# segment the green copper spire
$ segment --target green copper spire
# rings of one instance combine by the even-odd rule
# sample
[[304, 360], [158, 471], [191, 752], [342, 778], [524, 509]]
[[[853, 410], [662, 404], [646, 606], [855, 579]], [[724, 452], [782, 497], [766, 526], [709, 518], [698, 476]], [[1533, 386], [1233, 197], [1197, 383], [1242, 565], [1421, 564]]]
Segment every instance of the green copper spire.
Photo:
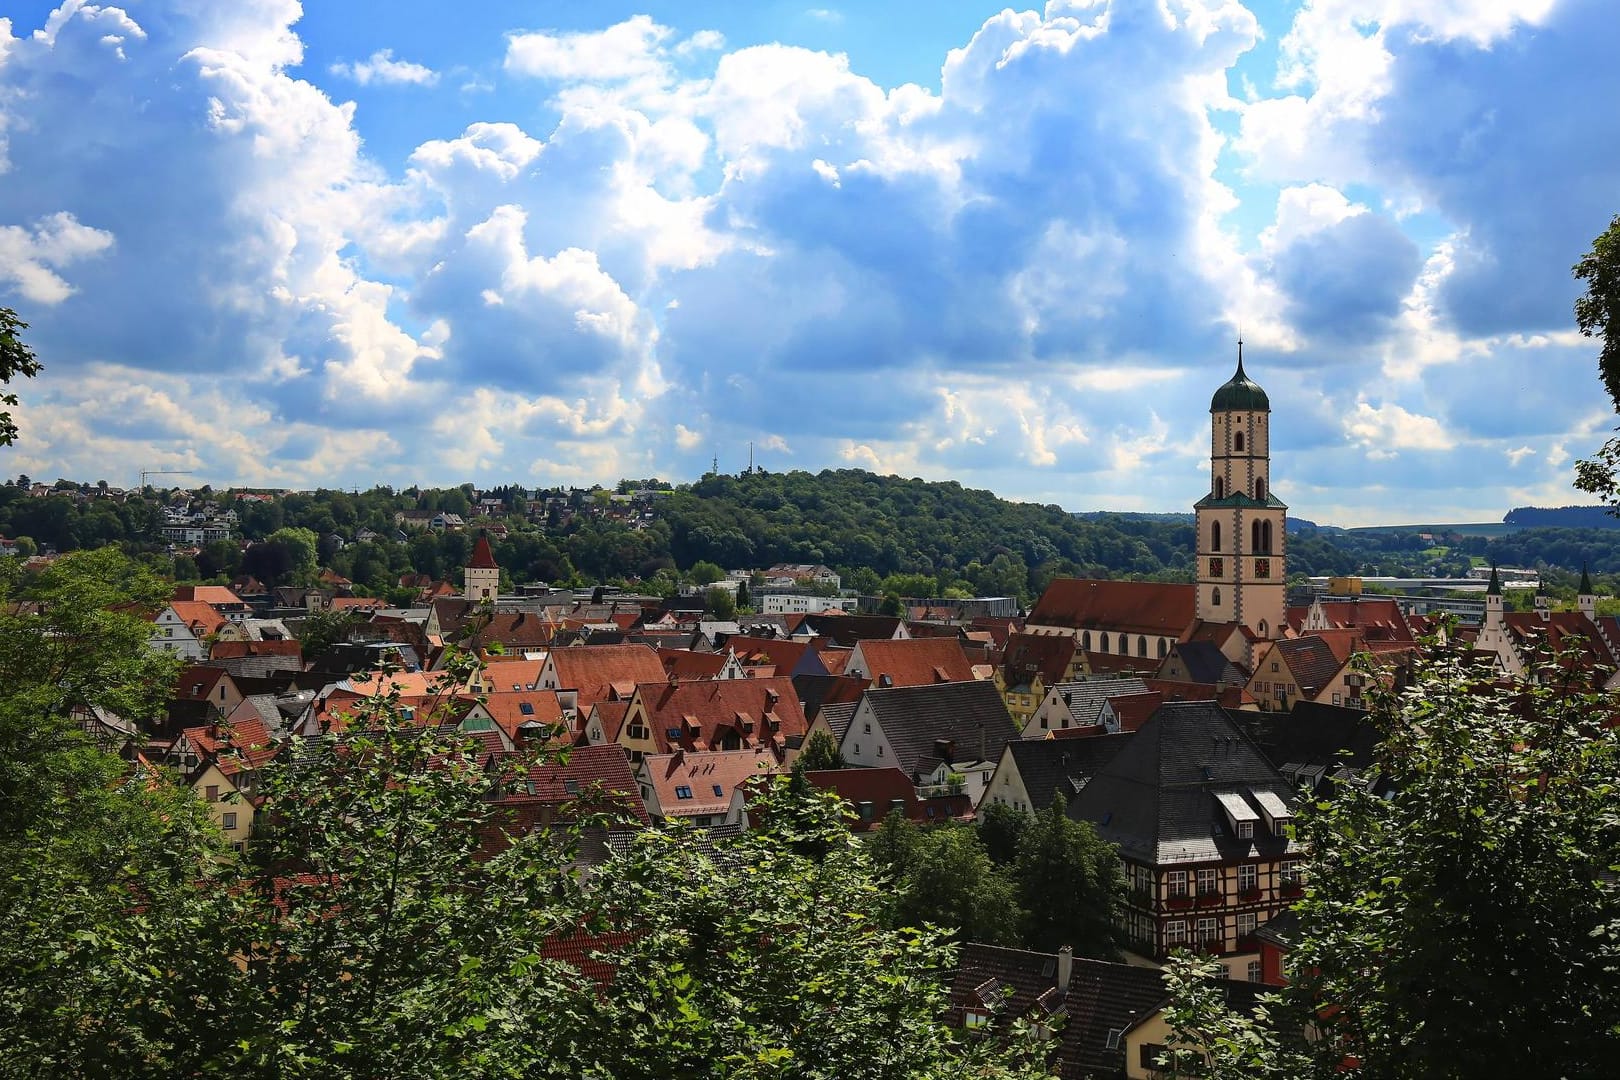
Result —
[[1211, 412], [1269, 412], [1269, 400], [1264, 390], [1247, 376], [1243, 367], [1241, 338], [1238, 343], [1238, 360], [1236, 372], [1230, 380], [1217, 389], [1212, 399]]
[[1497, 569], [1493, 564], [1487, 590], [1487, 595], [1502, 596], [1502, 588]]
[[1585, 596], [1596, 594], [1595, 593], [1589, 574], [1587, 565], [1583, 563], [1583, 568], [1578, 590], [1578, 595]]

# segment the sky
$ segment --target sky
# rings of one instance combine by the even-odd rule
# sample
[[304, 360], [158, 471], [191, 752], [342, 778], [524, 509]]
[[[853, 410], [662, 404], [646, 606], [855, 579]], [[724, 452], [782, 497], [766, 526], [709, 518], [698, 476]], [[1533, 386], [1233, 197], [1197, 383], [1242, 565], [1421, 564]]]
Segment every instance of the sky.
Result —
[[490, 0], [455, 7], [423, 0], [132, 0], [121, 6], [11, 0], [0, 20], [0, 306], [16, 309], [45, 371], [19, 386], [20, 444], [0, 450], [0, 474], [134, 484], [141, 469], [190, 470], [175, 483], [275, 487], [612, 483], [622, 477], [683, 481], [756, 463], [772, 471], [853, 467], [946, 481], [1074, 510], [1184, 511], [1208, 490], [1209, 396], [1234, 370], [1237, 346], [1272, 403], [1273, 488], [1297, 516], [1339, 525], [1497, 520], [1512, 506], [1578, 504], [1572, 465], [1599, 447], [1617, 421], [1596, 373], [1597, 343], [1575, 332], [1571, 267], [1620, 210], [1620, 23], [1605, 0], [1066, 0], [1028, 11], [948, 0], [832, 4]]

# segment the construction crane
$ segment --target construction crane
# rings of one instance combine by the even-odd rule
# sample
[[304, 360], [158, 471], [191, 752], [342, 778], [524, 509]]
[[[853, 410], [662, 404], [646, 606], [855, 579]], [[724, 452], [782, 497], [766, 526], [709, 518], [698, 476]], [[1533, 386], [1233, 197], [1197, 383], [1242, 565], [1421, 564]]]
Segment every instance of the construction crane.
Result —
[[148, 477], [156, 475], [189, 475], [194, 474], [195, 470], [173, 469], [159, 469], [155, 470], [141, 470], [140, 475], [140, 490], [144, 490], [148, 485]]

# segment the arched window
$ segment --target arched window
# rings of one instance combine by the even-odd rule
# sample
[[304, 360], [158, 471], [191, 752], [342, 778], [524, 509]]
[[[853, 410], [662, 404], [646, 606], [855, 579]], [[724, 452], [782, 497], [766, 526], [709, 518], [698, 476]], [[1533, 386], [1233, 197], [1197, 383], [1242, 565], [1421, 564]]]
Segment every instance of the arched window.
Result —
[[1167, 654], [1167, 646], [1166, 641], [1163, 637], [1158, 640], [1158, 645], [1157, 650], [1159, 659], [1163, 659]]
[[1100, 633], [1100, 644], [1099, 651], [1105, 653], [1109, 652], [1109, 635], [1105, 632]]
[[1268, 624], [1266, 620], [1261, 620], [1258, 625], [1257, 629], [1259, 637], [1264, 639], [1269, 637], [1268, 628]]
[[1266, 500], [1265, 483], [1263, 479], [1257, 478], [1254, 485], [1255, 489], [1255, 499], [1262, 502]]
[[1214, 587], [1211, 592], [1211, 605], [1216, 608], [1220, 607], [1222, 602], [1222, 597], [1220, 587]]
[[1272, 552], [1273, 548], [1273, 523], [1268, 520], [1263, 523], [1262, 533], [1263, 549], [1268, 554]]
[[1145, 636], [1139, 636], [1138, 640], [1137, 651], [1138, 657], [1146, 658], [1148, 654], [1147, 645]]
[[1215, 499], [1219, 500], [1225, 497], [1224, 477], [1216, 477], [1214, 483], [1214, 495]]
[[1241, 431], [1234, 435], [1234, 450], [1239, 453], [1244, 452], [1244, 435]]
[[1118, 638], [1118, 653], [1122, 656], [1128, 656], [1130, 651], [1128, 635], [1121, 632]]
[[1211, 533], [1211, 550], [1219, 553], [1222, 549], [1222, 532], [1221, 525], [1219, 521], [1212, 522]]
[[1091, 636], [1089, 631], [1084, 631], [1082, 635], [1082, 647], [1083, 651], [1091, 651]]
[[1260, 553], [1264, 551], [1263, 542], [1263, 524], [1260, 520], [1256, 520], [1251, 523], [1251, 552], [1256, 553]]

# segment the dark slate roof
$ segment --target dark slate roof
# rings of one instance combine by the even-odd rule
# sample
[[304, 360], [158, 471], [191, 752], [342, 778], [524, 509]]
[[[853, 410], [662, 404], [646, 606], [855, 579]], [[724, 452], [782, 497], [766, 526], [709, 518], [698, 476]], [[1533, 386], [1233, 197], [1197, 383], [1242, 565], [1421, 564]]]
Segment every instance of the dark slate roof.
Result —
[[1215, 685], [1223, 683], [1242, 686], [1246, 681], [1242, 673], [1214, 642], [1206, 640], [1194, 640], [1179, 643], [1172, 647], [1179, 656], [1189, 676], [1190, 681]]
[[1252, 713], [1241, 716], [1242, 725], [1269, 760], [1288, 781], [1313, 787], [1344, 769], [1359, 773], [1371, 767], [1379, 740], [1377, 727], [1367, 711], [1306, 701], [1300, 701], [1287, 713]]
[[1272, 647], [1286, 663], [1303, 695], [1315, 696], [1333, 677], [1343, 665], [1327, 642], [1319, 636], [1309, 635], [1297, 638], [1277, 640]]
[[[1168, 996], [1158, 969], [1074, 957], [1067, 986], [1057, 987], [1058, 955], [967, 943], [961, 946], [957, 969], [952, 978], [948, 1021], [961, 1026], [966, 1010], [987, 1012], [985, 997], [995, 1002], [1006, 989], [1012, 993], [994, 1013], [998, 1031], [1020, 1017], [1058, 1029], [1051, 1064], [1058, 1078], [1084, 1078], [1125, 1075], [1125, 1047], [1120, 1035], [1159, 1010]], [[1109, 1032], [1116, 1032], [1117, 1047], [1108, 1049]]]
[[1004, 699], [991, 681], [974, 681], [868, 689], [862, 699], [869, 703], [894, 755], [893, 763], [915, 778], [933, 771], [941, 762], [998, 761], [1007, 743], [1019, 733], [1007, 710]]
[[1052, 689], [1068, 706], [1071, 717], [1071, 726], [1082, 727], [1097, 724], [1104, 703], [1111, 697], [1150, 693], [1150, 689], [1140, 677], [1100, 678], [1070, 683], [1060, 683]]
[[902, 621], [899, 617], [871, 615], [831, 615], [809, 614], [800, 622], [801, 630], [808, 629], [818, 636], [826, 638], [839, 646], [852, 647], [860, 640], [892, 640]]
[[1069, 817], [1093, 823], [1102, 838], [1119, 846], [1124, 856], [1156, 865], [1205, 861], [1228, 861], [1250, 856], [1274, 858], [1298, 848], [1290, 840], [1272, 835], [1262, 824], [1251, 839], [1238, 839], [1229, 829], [1216, 795], [1233, 792], [1253, 805], [1255, 792], [1270, 792], [1292, 808], [1296, 801], [1295, 790], [1220, 706], [1212, 702], [1174, 702], [1163, 705], [1069, 803]]
[[819, 716], [826, 724], [834, 739], [841, 742], [848, 728], [857, 705], [853, 702], [841, 702], [822, 706]]
[[1269, 412], [1269, 400], [1265, 391], [1246, 374], [1243, 367], [1240, 343], [1237, 369], [1231, 379], [1216, 390], [1212, 397], [1211, 412], [1244, 411]]
[[813, 721], [824, 706], [830, 704], [847, 703], [853, 706], [869, 682], [856, 677], [819, 674], [794, 674], [791, 680], [800, 699], [807, 720]]
[[1066, 802], [1072, 802], [1090, 778], [1134, 737], [1133, 732], [1072, 739], [1025, 739], [1008, 742], [1006, 751], [1013, 759], [1034, 811], [1039, 812], [1049, 807], [1060, 791]]

